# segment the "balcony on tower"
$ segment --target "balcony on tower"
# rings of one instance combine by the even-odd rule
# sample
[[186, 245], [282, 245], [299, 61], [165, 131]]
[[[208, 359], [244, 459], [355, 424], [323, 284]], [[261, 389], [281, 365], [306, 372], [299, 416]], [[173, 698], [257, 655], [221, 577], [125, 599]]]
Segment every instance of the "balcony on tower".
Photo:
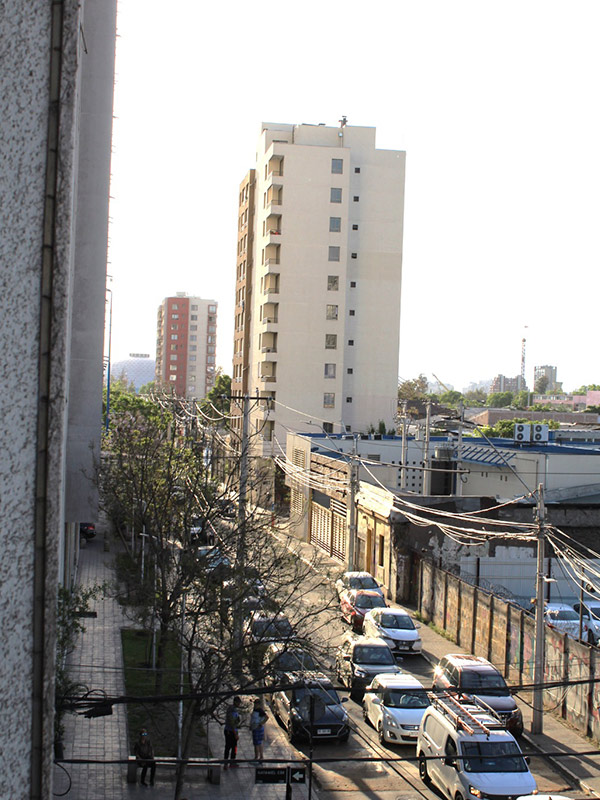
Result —
[[278, 322], [278, 308], [279, 304], [275, 302], [268, 302], [261, 305], [260, 318], [263, 325], [267, 326]]
[[280, 264], [280, 244], [268, 244], [264, 251], [265, 261], [265, 267], [271, 268]]
[[277, 332], [271, 331], [259, 333], [259, 339], [260, 351], [262, 354], [273, 353], [277, 353], [277, 339], [278, 335]]
[[267, 169], [267, 177], [282, 177], [284, 173], [283, 170], [284, 160], [284, 156], [277, 154], [273, 154], [268, 162]]
[[259, 364], [259, 381], [262, 383], [272, 383], [276, 381], [277, 366], [277, 362], [273, 361], [264, 361]]
[[279, 289], [280, 277], [279, 273], [274, 273], [270, 272], [261, 278], [262, 293], [266, 295], [279, 294]]
[[266, 192], [265, 207], [271, 211], [281, 206], [283, 199], [283, 186], [279, 183], [272, 183], [268, 188]]

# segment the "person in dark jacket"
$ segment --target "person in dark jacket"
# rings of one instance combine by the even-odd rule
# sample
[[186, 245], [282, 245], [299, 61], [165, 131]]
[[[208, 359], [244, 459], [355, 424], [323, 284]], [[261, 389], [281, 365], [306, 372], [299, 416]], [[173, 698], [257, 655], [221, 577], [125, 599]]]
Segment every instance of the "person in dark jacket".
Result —
[[239, 728], [241, 720], [240, 709], [242, 703], [240, 696], [234, 696], [232, 705], [227, 708], [224, 729], [225, 742], [224, 757], [224, 770], [228, 769], [228, 765], [232, 767], [237, 766], [235, 762], [237, 754], [237, 745], [239, 737]]
[[146, 778], [148, 768], [150, 768], [150, 785], [154, 785], [154, 781], [156, 769], [156, 764], [154, 757], [153, 747], [148, 733], [146, 729], [141, 729], [139, 735], [138, 740], [135, 745], [134, 750], [134, 754], [141, 769], [141, 784], [147, 787]]

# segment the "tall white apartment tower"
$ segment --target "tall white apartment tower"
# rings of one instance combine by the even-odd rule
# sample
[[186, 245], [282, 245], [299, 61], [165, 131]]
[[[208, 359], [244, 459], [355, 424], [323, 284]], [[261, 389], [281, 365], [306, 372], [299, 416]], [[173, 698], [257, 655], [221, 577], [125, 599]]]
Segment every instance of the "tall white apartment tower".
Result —
[[[248, 173], [240, 187], [240, 201], [232, 394], [264, 397], [264, 403], [251, 404], [250, 431], [259, 434], [264, 456], [280, 450], [288, 431], [364, 432], [383, 421], [391, 428], [396, 411], [401, 287], [405, 162], [405, 152], [375, 149], [375, 128], [347, 126], [344, 120], [339, 127], [263, 123], [257, 151], [256, 168]], [[232, 413], [239, 413], [242, 404], [233, 402]]]

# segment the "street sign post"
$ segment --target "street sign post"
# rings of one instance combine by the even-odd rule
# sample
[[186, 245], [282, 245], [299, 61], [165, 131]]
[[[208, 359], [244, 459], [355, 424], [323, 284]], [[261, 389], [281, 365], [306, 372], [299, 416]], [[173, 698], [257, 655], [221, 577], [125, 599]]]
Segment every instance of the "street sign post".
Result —
[[276, 768], [271, 768], [257, 767], [255, 771], [255, 784], [286, 784], [288, 781], [288, 767]]
[[291, 800], [292, 796], [292, 786], [306, 783], [306, 767], [301, 767], [289, 766], [280, 768], [276, 767], [257, 767], [255, 771], [255, 784], [286, 784], [286, 800]]

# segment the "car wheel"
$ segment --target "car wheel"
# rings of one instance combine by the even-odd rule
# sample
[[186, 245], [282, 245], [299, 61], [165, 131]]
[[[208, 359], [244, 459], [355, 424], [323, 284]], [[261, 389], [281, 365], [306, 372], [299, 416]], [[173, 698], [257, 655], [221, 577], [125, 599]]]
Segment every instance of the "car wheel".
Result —
[[419, 769], [419, 775], [423, 783], [428, 784], [431, 782], [428, 772], [427, 763], [425, 758], [423, 755], [419, 755], [419, 759], [418, 763]]
[[381, 744], [385, 744], [385, 738], [383, 728], [382, 721], [379, 721], [377, 728], [378, 737], [379, 741]]
[[340, 743], [347, 743], [349, 739], [349, 732], [347, 732], [340, 737], [339, 738]]
[[454, 800], [464, 800], [464, 799], [461, 793], [459, 792], [457, 792], [455, 796]]
[[366, 706], [363, 700], [362, 712], [363, 718], [365, 722], [370, 723]]

